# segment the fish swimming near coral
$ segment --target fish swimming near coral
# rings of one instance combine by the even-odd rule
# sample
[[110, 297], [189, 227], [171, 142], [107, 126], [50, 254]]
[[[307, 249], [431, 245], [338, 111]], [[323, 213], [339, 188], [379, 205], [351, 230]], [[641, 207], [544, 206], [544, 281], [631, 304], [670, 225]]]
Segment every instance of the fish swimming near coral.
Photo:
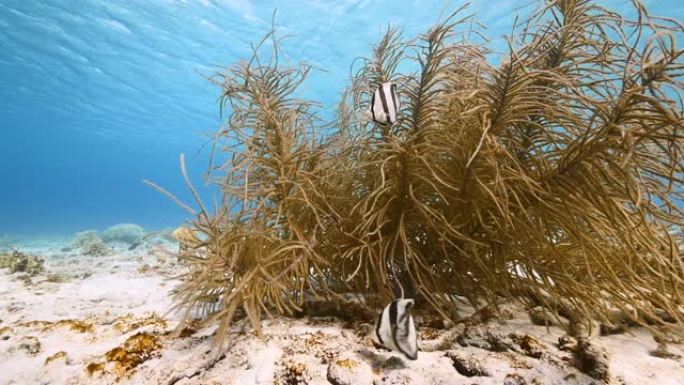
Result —
[[369, 110], [365, 112], [366, 116], [376, 123], [383, 124], [393, 124], [397, 122], [398, 118], [398, 113], [401, 108], [401, 103], [396, 90], [396, 85], [391, 82], [384, 82], [375, 91], [371, 99]]
[[408, 358], [416, 361], [418, 352], [417, 341], [417, 335], [414, 321], [410, 311], [414, 304], [414, 299], [402, 299], [391, 302], [380, 314], [376, 322], [375, 329], [375, 336], [378, 343], [390, 350], [399, 352], [403, 354]]
[[196, 248], [201, 242], [197, 236], [196, 231], [184, 226], [181, 226], [172, 232], [173, 237], [178, 240], [179, 244], [179, 255], [182, 255], [186, 253], [190, 250]]

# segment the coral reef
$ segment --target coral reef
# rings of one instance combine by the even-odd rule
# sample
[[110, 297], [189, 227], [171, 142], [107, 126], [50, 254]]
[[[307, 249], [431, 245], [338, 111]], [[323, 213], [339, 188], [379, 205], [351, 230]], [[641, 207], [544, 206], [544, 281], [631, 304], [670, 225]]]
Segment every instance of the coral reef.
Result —
[[0, 268], [9, 268], [13, 257], [12, 256], [15, 251], [8, 253], [1, 253], [0, 256]]
[[24, 254], [16, 250], [11, 251], [13, 252], [0, 254], [0, 268], [9, 268], [10, 273], [21, 272], [27, 273], [30, 276], [35, 276], [45, 272], [44, 259], [38, 256]]
[[140, 241], [133, 243], [128, 246], [129, 251], [137, 249], [142, 247], [148, 250], [153, 249], [160, 247], [171, 247], [176, 245], [178, 241], [174, 236], [172, 230], [165, 229], [165, 230], [149, 232], [145, 233], [145, 234]]
[[103, 243], [91, 243], [81, 249], [82, 254], [90, 256], [101, 256], [111, 254], [112, 250], [107, 246]]
[[97, 230], [84, 230], [76, 233], [73, 239], [70, 244], [70, 248], [75, 249], [79, 249], [85, 247], [90, 244], [94, 243], [101, 242], [100, 238], [97, 234]]
[[140, 225], [129, 223], [125, 223], [112, 226], [104, 231], [101, 238], [105, 243], [118, 242], [133, 245], [142, 242], [143, 238], [145, 235], [145, 231]]
[[112, 253], [112, 249], [104, 243], [95, 230], [85, 230], [87, 231], [77, 232], [70, 245], [70, 250], [76, 250], [86, 255], [93, 256], [104, 256]]

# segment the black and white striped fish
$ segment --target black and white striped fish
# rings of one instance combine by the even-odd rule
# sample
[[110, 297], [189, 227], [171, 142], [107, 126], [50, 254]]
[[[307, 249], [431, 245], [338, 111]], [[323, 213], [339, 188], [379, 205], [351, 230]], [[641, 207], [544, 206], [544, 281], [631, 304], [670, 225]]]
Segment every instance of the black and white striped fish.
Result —
[[417, 335], [414, 321], [410, 311], [414, 303], [414, 299], [400, 299], [394, 301], [383, 309], [376, 322], [375, 329], [375, 337], [378, 343], [390, 350], [399, 352], [403, 354], [408, 358], [416, 361], [418, 352], [417, 341]]
[[366, 114], [375, 122], [381, 124], [392, 124], [396, 123], [401, 106], [400, 100], [396, 90], [396, 85], [391, 82], [384, 82], [375, 90], [370, 103], [370, 109]]

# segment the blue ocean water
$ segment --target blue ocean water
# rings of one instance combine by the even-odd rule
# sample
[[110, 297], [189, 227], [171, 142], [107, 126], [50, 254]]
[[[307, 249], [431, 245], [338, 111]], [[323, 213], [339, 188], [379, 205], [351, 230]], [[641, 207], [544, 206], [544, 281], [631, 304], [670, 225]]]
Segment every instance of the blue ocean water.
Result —
[[[187, 155], [189, 172], [208, 200], [215, 191], [202, 185], [209, 152], [203, 145], [221, 123], [217, 101], [218, 91], [205, 77], [251, 54], [249, 45], [268, 32], [275, 9], [278, 34], [290, 36], [282, 45], [292, 63], [303, 59], [321, 69], [306, 83], [305, 96], [323, 102], [326, 116], [332, 116], [333, 108], [348, 79], [353, 58], [369, 53], [369, 44], [377, 42], [388, 23], [403, 27], [407, 37], [416, 36], [462, 3], [436, 0], [407, 1], [373, 0], [290, 0], [286, 1], [214, 0], [1, 0], [0, 5], [0, 232], [21, 235], [67, 235], [82, 229], [102, 229], [120, 222], [136, 222], [150, 229], [177, 226], [187, 214], [162, 195], [141, 183], [144, 178], [154, 181], [186, 200], [191, 201], [178, 167], [179, 153]], [[469, 9], [485, 27], [494, 52], [492, 60], [507, 48], [502, 36], [510, 32], [516, 13], [525, 14], [539, 4], [532, 1], [496, 0], [474, 0]], [[653, 13], [684, 20], [684, 4], [677, 0], [653, 0], [644, 2]], [[598, 2], [624, 14], [632, 12], [628, 1], [611, 0]]]

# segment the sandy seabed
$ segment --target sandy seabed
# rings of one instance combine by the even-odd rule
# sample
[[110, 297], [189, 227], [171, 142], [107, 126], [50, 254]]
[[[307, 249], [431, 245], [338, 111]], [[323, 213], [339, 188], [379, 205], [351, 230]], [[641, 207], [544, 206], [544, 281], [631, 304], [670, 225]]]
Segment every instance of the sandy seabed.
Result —
[[61, 251], [63, 245], [54, 244], [24, 251], [45, 257], [46, 273], [31, 277], [0, 269], [0, 384], [186, 384], [334, 384], [426, 384], [592, 384], [667, 385], [684, 384], [684, 345], [668, 344], [668, 358], [652, 356], [657, 344], [646, 330], [635, 328], [628, 334], [592, 337], [592, 343], [603, 353], [609, 376], [607, 380], [596, 379], [578, 370], [573, 353], [558, 342], [566, 334], [560, 327], [533, 326], [525, 309], [511, 305], [506, 307], [504, 319], [439, 331], [418, 323], [421, 351], [417, 361], [411, 361], [374, 346], [370, 337], [373, 325], [345, 322], [332, 318], [271, 319], [262, 321], [266, 339], [260, 340], [238, 322], [225, 349], [218, 351], [215, 347], [212, 328], [197, 330], [188, 324], [179, 338], [171, 335], [180, 320], [178, 314], [168, 312], [172, 306], [170, 294], [177, 283], [172, 277], [183, 269], [175, 261], [170, 247], [143, 247], [130, 251], [122, 249], [106, 256], [94, 257]]

